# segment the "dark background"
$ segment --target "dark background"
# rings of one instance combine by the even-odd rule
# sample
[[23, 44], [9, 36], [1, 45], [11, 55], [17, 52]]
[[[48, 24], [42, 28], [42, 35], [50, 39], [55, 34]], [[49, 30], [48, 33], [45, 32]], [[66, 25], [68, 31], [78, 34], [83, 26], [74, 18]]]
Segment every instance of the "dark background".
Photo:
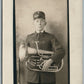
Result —
[[[15, 9], [16, 25], [16, 48], [17, 64], [17, 73], [18, 75], [19, 67], [19, 63], [18, 59], [19, 55], [18, 56], [19, 46], [21, 41], [25, 40], [26, 36], [31, 33], [35, 31], [35, 29], [33, 23], [33, 17], [32, 17], [34, 12], [40, 10], [40, 11], [44, 11], [46, 15], [47, 24], [46, 28], [46, 32], [47, 31], [53, 34], [54, 34], [59, 41], [62, 46], [64, 47], [66, 54], [64, 58], [64, 66], [62, 70], [60, 72], [56, 73], [56, 80], [57, 84], [68, 84], [68, 33], [67, 22], [68, 24], [67, 19], [67, 0], [15, 0], [15, 7], [16, 11]], [[20, 78], [21, 84], [26, 84], [27, 79], [26, 75], [27, 71], [24, 65], [25, 64], [21, 62], [20, 65]]]

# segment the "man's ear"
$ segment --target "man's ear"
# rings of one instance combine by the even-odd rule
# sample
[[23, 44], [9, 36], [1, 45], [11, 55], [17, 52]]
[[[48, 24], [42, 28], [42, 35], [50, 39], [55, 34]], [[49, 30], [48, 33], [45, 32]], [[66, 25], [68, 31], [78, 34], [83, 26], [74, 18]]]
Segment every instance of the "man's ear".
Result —
[[47, 22], [45, 22], [45, 24], [46, 26]]

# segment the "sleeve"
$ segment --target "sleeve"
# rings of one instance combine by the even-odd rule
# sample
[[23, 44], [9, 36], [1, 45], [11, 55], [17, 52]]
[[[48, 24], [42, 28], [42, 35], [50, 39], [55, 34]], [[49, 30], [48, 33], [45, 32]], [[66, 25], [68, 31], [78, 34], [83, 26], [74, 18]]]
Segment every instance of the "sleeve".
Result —
[[28, 59], [28, 35], [25, 41], [25, 54], [24, 61], [27, 61]]
[[55, 37], [51, 40], [52, 45], [52, 49], [54, 52], [54, 53], [51, 59], [56, 62], [56, 64], [60, 63], [60, 62], [63, 58], [65, 54], [65, 52], [63, 48], [59, 43]]

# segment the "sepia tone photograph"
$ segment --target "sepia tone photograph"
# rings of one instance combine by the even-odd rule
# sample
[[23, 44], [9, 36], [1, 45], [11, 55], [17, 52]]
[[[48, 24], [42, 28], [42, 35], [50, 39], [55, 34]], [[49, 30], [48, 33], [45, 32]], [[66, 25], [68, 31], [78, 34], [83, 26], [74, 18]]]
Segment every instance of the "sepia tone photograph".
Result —
[[16, 59], [13, 60], [16, 60], [14, 64], [16, 70], [15, 71], [16, 75], [15, 79], [17, 80], [17, 84], [69, 84], [69, 45], [68, 38], [69, 40], [69, 29], [68, 24], [69, 26], [68, 17], [68, 11], [66, 10], [70, 10], [68, 8], [67, 0], [28, 0], [15, 0], [15, 22], [15, 29], [14, 27], [15, 34], [15, 38], [14, 38], [16, 42], [15, 45], [16, 46], [15, 53], [17, 55], [14, 55]]

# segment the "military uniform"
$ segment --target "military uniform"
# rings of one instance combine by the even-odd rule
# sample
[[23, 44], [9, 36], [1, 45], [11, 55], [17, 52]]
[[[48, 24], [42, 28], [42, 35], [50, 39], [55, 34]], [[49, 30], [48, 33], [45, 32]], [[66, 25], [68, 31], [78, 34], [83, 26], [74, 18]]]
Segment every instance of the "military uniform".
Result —
[[[56, 61], [57, 65], [59, 63], [64, 56], [64, 50], [55, 37], [56, 36], [54, 36], [51, 34], [44, 31], [39, 33], [36, 32], [31, 34], [27, 36], [26, 40], [25, 44], [26, 42], [26, 48], [29, 47], [36, 49], [36, 46], [35, 41], [36, 41], [40, 42], [38, 44], [39, 49], [43, 50], [52, 51], [54, 52], [54, 54], [51, 59], [54, 61]], [[27, 81], [31, 83], [39, 83], [40, 81], [40, 84], [55, 84], [56, 80], [55, 75], [55, 73], [47, 72], [41, 72], [28, 70], [28, 79], [27, 77], [28, 80]], [[25, 58], [27, 61], [28, 57], [28, 52], [26, 52], [26, 56]]]

